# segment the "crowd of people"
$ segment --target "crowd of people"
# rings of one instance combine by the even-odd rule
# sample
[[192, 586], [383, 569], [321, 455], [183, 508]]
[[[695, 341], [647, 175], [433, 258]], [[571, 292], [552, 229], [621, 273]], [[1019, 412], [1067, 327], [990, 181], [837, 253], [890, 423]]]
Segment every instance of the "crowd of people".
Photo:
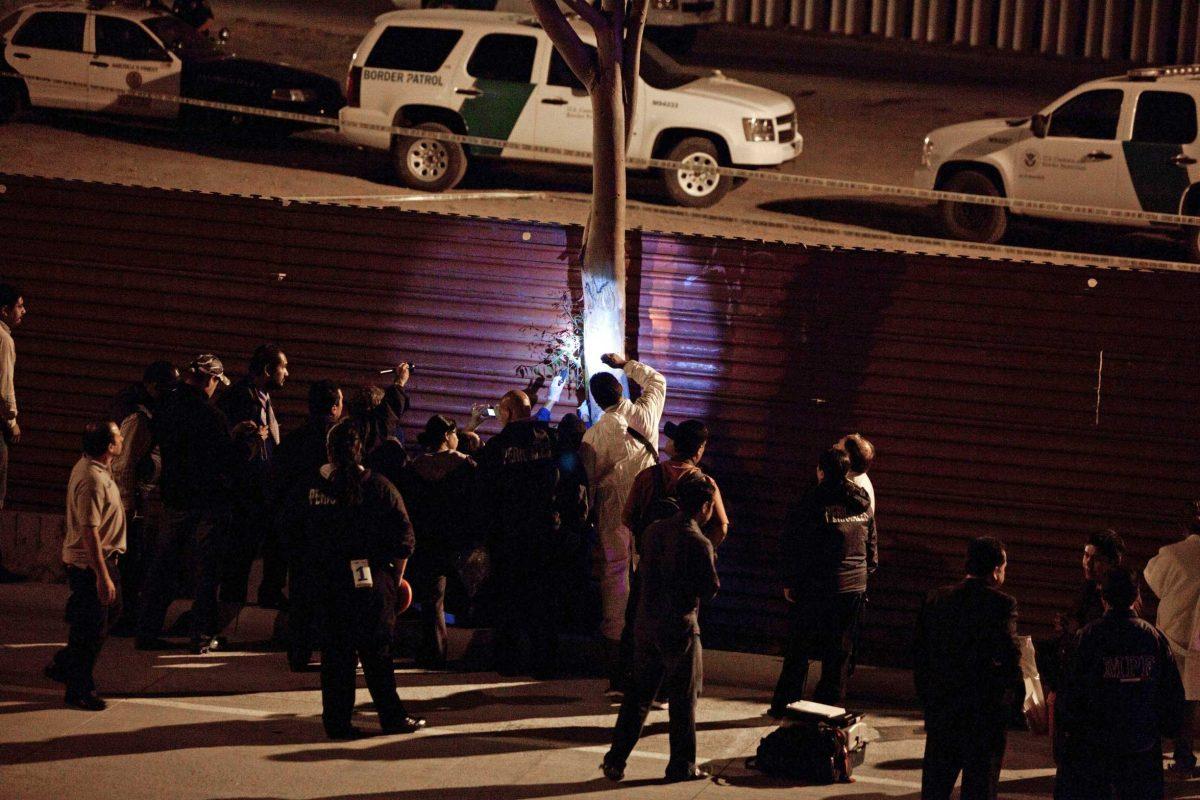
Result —
[[[611, 746], [600, 767], [608, 778], [619, 781], [651, 707], [669, 707], [668, 781], [704, 778], [697, 763], [695, 710], [703, 675], [698, 609], [718, 592], [717, 550], [730, 534], [730, 515], [716, 481], [701, 468], [711, 432], [701, 419], [664, 424], [666, 459], [658, 451], [667, 380], [650, 365], [608, 353], [587, 394], [601, 413], [589, 426], [585, 406], [550, 423], [564, 383], [557, 377], [540, 405], [541, 380], [474, 408], [465, 427], [443, 413], [430, 416], [412, 448], [404, 443], [399, 421], [409, 410], [410, 363], [396, 364], [388, 387], [313, 381], [308, 388], [308, 419], [285, 435], [272, 401], [290, 379], [288, 357], [274, 344], [255, 349], [240, 380], [231, 381], [220, 357], [201, 353], [182, 367], [156, 360], [82, 435], [82, 454], [69, 476], [62, 556], [71, 592], [67, 605], [68, 641], [44, 671], [66, 685], [65, 703], [87, 711], [106, 708], [92, 677], [96, 659], [109, 632], [132, 637], [138, 650], [188, 649], [197, 655], [228, 647], [221, 631], [248, 601], [252, 563], [262, 558], [257, 603], [287, 611], [287, 661], [294, 671], [306, 670], [319, 649], [324, 727], [333, 740], [364, 736], [352, 723], [356, 665], [360, 663], [384, 733], [412, 733], [425, 725], [399, 698], [393, 666], [395, 618], [411, 592], [420, 610], [416, 665], [436, 670], [448, 665], [447, 597], [453, 593], [490, 613], [497, 671], [543, 677], [556, 674], [564, 611], [595, 586], [596, 624], [611, 657], [609, 695], [621, 698]], [[1196, 620], [1200, 597], [1200, 507], [1196, 505], [1184, 541], [1163, 548], [1144, 568], [1144, 585], [1157, 597], [1157, 627], [1139, 618], [1141, 580], [1126, 564], [1122, 537], [1106, 530], [1087, 539], [1079, 607], [1058, 617], [1058, 635], [1035, 643], [1036, 663], [1052, 704], [1058, 799], [1162, 797], [1162, 736], [1174, 737], [1174, 768], [1189, 773], [1196, 767], [1192, 740], [1200, 682]], [[913, 673], [927, 723], [922, 798], [948, 798], [961, 773], [963, 800], [996, 797], [1007, 734], [1027, 698], [1015, 600], [1003, 592], [1008, 560], [1004, 543], [985, 537], [969, 542], [964, 580], [930, 593], [918, 614]], [[821, 662], [813, 700], [844, 708], [879, 549], [870, 441], [851, 433], [819, 455], [813, 483], [792, 502], [782, 528], [778, 561], [790, 618], [783, 665], [767, 714], [779, 719], [805, 694], [810, 661]], [[0, 508], [6, 481], [7, 447], [19, 441], [12, 331], [26, 314], [22, 291], [0, 283]], [[164, 631], [169, 604], [184, 593], [194, 598], [182, 622]], [[484, 441], [478, 429], [492, 417], [500, 429]], [[630, 398], [619, 375], [639, 389]]]

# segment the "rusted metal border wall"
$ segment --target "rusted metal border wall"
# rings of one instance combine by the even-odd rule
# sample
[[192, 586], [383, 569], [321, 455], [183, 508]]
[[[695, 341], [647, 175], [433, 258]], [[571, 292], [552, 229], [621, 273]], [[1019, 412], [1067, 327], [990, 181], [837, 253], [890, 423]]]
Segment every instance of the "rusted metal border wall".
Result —
[[[631, 240], [631, 350], [669, 376], [668, 419], [703, 416], [715, 432], [707, 461], [727, 495], [735, 527], [719, 558], [724, 590], [705, 615], [706, 636], [720, 645], [765, 650], [782, 631], [784, 611], [774, 577], [780, 516], [812, 472], [816, 454], [846, 432], [859, 430], [874, 440], [884, 562], [874, 582], [866, 658], [878, 662], [903, 662], [920, 593], [958, 575], [966, 537], [997, 535], [1010, 544], [1010, 587], [1020, 600], [1026, 628], [1044, 632], [1053, 611], [1069, 606], [1079, 586], [1078, 555], [1087, 533], [1110, 525], [1125, 533], [1139, 562], [1178, 533], [1183, 502], [1197, 495], [1200, 276], [826, 250], [751, 241], [635, 233]], [[106, 409], [112, 395], [153, 359], [213, 350], [239, 371], [250, 349], [264, 340], [277, 340], [288, 352], [295, 380], [279, 397], [286, 428], [301, 421], [306, 382], [326, 377], [349, 383], [365, 381], [400, 356], [414, 360], [412, 428], [437, 411], [465, 418], [470, 405], [522, 384], [515, 367], [540, 359], [543, 333], [561, 326], [560, 299], [579, 285], [572, 257], [579, 230], [553, 226], [0, 176], [0, 277], [24, 285], [31, 314], [19, 332], [17, 383], [26, 438], [12, 458], [10, 498], [18, 507], [59, 509], [82, 422]]]
[[1150, 64], [1200, 62], [1200, 11], [1194, 0], [722, 0], [722, 18], [728, 22], [777, 27], [794, 27], [802, 30], [852, 36], [867, 35], [916, 41]]

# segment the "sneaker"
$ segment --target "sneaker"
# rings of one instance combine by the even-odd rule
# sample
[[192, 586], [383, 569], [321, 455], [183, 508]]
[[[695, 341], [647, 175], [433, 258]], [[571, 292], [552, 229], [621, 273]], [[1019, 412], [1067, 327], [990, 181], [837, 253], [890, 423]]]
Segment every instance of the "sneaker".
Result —
[[606, 778], [612, 781], [617, 782], [621, 781], [624, 777], [624, 767], [615, 765], [606, 760], [599, 766]]
[[655, 710], [664, 710], [668, 708], [668, 701], [664, 700], [655, 699], [650, 702], [650, 709]]
[[412, 733], [426, 727], [426, 719], [418, 717], [406, 716], [399, 721], [385, 725], [381, 724], [382, 731], [386, 734], [403, 734]]
[[679, 773], [668, 772], [665, 776], [665, 781], [669, 783], [681, 782], [699, 780], [705, 780], [711, 778], [711, 774], [700, 768], [697, 767], [685, 772]]
[[43, 669], [43, 675], [47, 678], [58, 683], [67, 683], [66, 674], [61, 666], [57, 662], [52, 662]]
[[104, 711], [107, 707], [107, 703], [93, 692], [79, 692], [67, 691], [64, 698], [66, 705], [82, 710], [89, 711]]
[[216, 636], [209, 636], [205, 635], [197, 638], [193, 638], [189, 646], [189, 652], [194, 655], [203, 655], [222, 650], [227, 649], [227, 643]]
[[180, 649], [181, 648], [177, 645], [158, 637], [148, 638], [138, 637], [135, 641], [134, 648], [139, 651], [163, 651]]

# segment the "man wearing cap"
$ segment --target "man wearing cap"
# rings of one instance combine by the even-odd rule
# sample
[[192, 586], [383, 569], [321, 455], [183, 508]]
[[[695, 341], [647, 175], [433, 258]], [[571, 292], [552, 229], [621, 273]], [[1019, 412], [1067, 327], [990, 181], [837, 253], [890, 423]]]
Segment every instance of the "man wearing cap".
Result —
[[66, 684], [65, 704], [87, 711], [100, 711], [107, 707], [105, 701], [95, 695], [93, 668], [107, 634], [109, 624], [121, 611], [120, 577], [116, 562], [126, 548], [126, 520], [120, 493], [111, 473], [112, 460], [122, 452], [123, 437], [115, 422], [104, 421], [87, 425], [83, 437], [83, 453], [72, 470], [68, 486], [65, 521], [66, 531], [62, 552], [71, 593], [66, 605], [66, 618], [70, 626], [67, 646], [58, 651], [45, 670], [46, 676]]
[[192, 608], [191, 650], [199, 654], [215, 647], [218, 626], [217, 596], [220, 564], [230, 512], [230, 481], [240, 462], [224, 415], [211, 401], [218, 384], [229, 384], [222, 361], [209, 353], [197, 356], [183, 373], [183, 383], [171, 396], [155, 419], [155, 431], [160, 443], [162, 462], [161, 489], [167, 523], [157, 542], [143, 592], [143, 605], [139, 615], [136, 648], [150, 650], [170, 647], [158, 639], [172, 596], [172, 580], [188, 544], [194, 548], [195, 572], [195, 597]]
[[610, 352], [602, 357], [603, 364], [621, 371], [642, 390], [637, 402], [624, 398], [621, 384], [611, 372], [598, 372], [589, 379], [590, 396], [605, 413], [585, 434], [580, 453], [589, 480], [603, 560], [601, 583], [603, 616], [601, 630], [605, 638], [615, 645], [621, 639], [629, 593], [629, 569], [632, 552], [632, 536], [622, 521], [624, 506], [634, 479], [641, 470], [658, 462], [657, 444], [658, 428], [666, 398], [666, 381], [663, 375], [649, 366]]
[[[690, 474], [703, 474], [699, 465], [704, 455], [709, 434], [707, 427], [701, 420], [691, 419], [677, 425], [669, 422], [663, 427], [667, 442], [666, 450], [669, 460], [642, 470], [635, 479], [624, 508], [623, 522], [633, 535], [635, 553], [640, 557], [641, 551], [640, 543], [642, 534], [652, 523], [674, 512], [676, 488], [681, 478]], [[622, 691], [628, 688], [633, 668], [633, 629], [636, 617], [637, 604], [631, 600], [627, 607], [624, 631], [621, 638], [619, 664], [611, 679], [611, 692]], [[719, 488], [713, 480], [714, 508], [710, 519], [702, 528], [702, 532], [716, 550], [728, 534], [729, 522]], [[630, 598], [637, 597], [639, 577], [636, 561], [631, 576]]]

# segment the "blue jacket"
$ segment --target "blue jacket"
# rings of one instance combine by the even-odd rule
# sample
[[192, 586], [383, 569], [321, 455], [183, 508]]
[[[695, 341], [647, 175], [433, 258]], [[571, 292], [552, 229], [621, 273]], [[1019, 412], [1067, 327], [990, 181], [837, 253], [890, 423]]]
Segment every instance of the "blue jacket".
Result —
[[1185, 701], [1181, 679], [1166, 638], [1151, 624], [1136, 617], [1131, 610], [1110, 610], [1078, 633], [1073, 653], [1064, 674], [1056, 703], [1056, 725], [1061, 738], [1057, 745], [1063, 757], [1099, 757], [1128, 755], [1147, 752], [1159, 747], [1161, 736], [1172, 736], [1178, 732]]

